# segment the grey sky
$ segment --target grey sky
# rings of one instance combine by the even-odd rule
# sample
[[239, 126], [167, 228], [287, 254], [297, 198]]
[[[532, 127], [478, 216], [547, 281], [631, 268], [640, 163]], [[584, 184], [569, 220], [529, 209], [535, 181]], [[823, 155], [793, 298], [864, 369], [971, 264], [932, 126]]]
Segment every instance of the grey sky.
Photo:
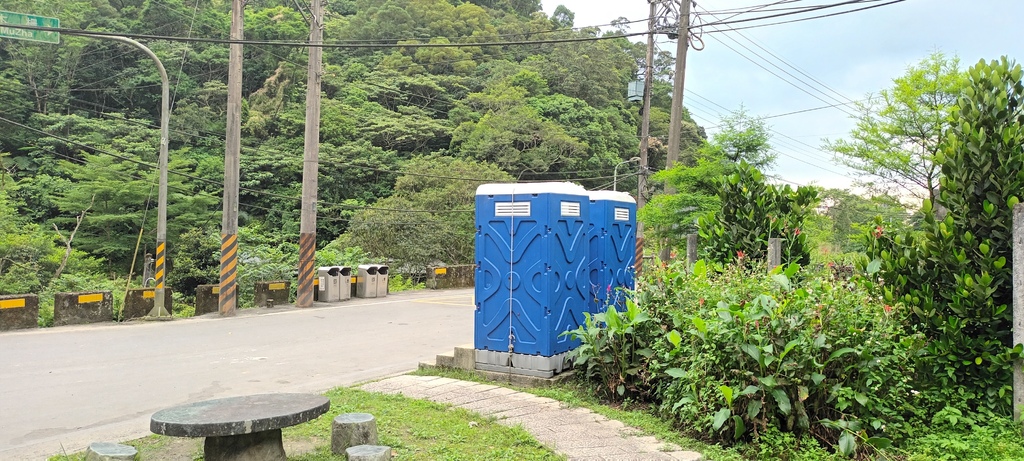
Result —
[[[830, 103], [846, 99], [861, 100], [868, 94], [888, 87], [905, 69], [935, 51], [960, 56], [962, 67], [1004, 55], [1019, 61], [1024, 58], [1024, 34], [1020, 31], [1024, 15], [1024, 0], [908, 0], [904, 2], [840, 16], [740, 31], [726, 34], [751, 50], [745, 49], [722, 34], [704, 34], [705, 50], [688, 52], [685, 103], [700, 124], [709, 127], [716, 125], [719, 116], [743, 105], [752, 115], [767, 116], [827, 105], [749, 61], [728, 46]], [[843, 138], [855, 124], [839, 109], [828, 109], [766, 120], [774, 130], [772, 144], [781, 154], [774, 172], [784, 179], [802, 184], [814, 183], [826, 187], [847, 187], [855, 174], [835, 164], [831, 154], [818, 150], [824, 138]], [[543, 0], [544, 11], [551, 14], [560, 3], [575, 13], [575, 26], [606, 24], [621, 16], [633, 21], [648, 17], [648, 3], [644, 0]], [[829, 96], [819, 94], [756, 56], [755, 52], [809, 83], [813, 82], [747, 41], [743, 35], [837, 91], [842, 97], [823, 89]], [[698, 0], [698, 10], [721, 10], [772, 3], [772, 0]], [[798, 5], [833, 4], [835, 0], [802, 1]], [[659, 47], [674, 52], [675, 44], [662, 38]], [[641, 22], [632, 31], [643, 31], [647, 25]]]

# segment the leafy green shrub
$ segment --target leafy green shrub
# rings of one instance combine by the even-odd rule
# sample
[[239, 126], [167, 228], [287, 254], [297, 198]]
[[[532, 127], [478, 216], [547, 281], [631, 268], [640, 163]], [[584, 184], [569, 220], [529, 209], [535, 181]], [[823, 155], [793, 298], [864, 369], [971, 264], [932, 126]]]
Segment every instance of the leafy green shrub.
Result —
[[909, 441], [905, 449], [908, 453], [906, 461], [950, 461], [954, 460], [975, 461], [1017, 461], [1024, 460], [1024, 439], [1020, 435], [1020, 425], [1007, 418], [987, 418], [984, 422], [974, 420], [970, 417], [964, 418], [960, 411], [950, 406], [936, 414], [932, 421], [933, 432]]
[[818, 441], [808, 434], [798, 437], [794, 433], [782, 431], [775, 427], [769, 427], [756, 436], [755, 443], [749, 447], [748, 457], [761, 460], [786, 461], [832, 461], [847, 458], [843, 455], [832, 452], [821, 446]]
[[184, 302], [194, 302], [196, 287], [203, 284], [219, 284], [220, 258], [220, 239], [219, 230], [198, 228], [193, 228], [181, 234], [176, 244], [170, 247], [169, 267], [166, 285], [174, 288], [174, 294], [182, 293]]
[[800, 268], [796, 265], [776, 269], [770, 275], [733, 268], [717, 274], [700, 261], [689, 275], [673, 266], [651, 275], [658, 281], [639, 295], [639, 302], [669, 321], [662, 340], [655, 343], [651, 371], [674, 378], [659, 381], [655, 392], [662, 413], [717, 441], [733, 442], [758, 437], [773, 427], [801, 438], [808, 434], [851, 455], [860, 439], [883, 447], [909, 432], [908, 420], [914, 416], [913, 356], [921, 346], [921, 337], [903, 329], [901, 310], [881, 303], [861, 282], [833, 282], [830, 276], [803, 275], [804, 282], [794, 283]]
[[188, 297], [177, 291], [173, 291], [172, 294], [174, 312], [172, 313], [174, 318], [189, 318], [195, 316], [195, 296]]
[[575, 330], [563, 333], [581, 341], [581, 345], [570, 353], [576, 366], [584, 369], [586, 379], [597, 382], [602, 396], [615, 400], [628, 398], [646, 400], [652, 388], [652, 376], [646, 364], [654, 354], [651, 343], [657, 339], [661, 330], [652, 317], [642, 310], [631, 300], [627, 299], [624, 312], [619, 313], [614, 305], [608, 305], [606, 312], [594, 314], [585, 313], [585, 323]]
[[949, 136], [943, 143], [936, 161], [941, 164], [943, 174], [938, 204], [949, 210], [944, 218], [936, 218], [932, 203], [924, 201], [924, 230], [920, 237], [910, 233], [889, 234], [880, 224], [867, 234], [868, 260], [880, 268], [886, 286], [885, 297], [890, 302], [900, 301], [913, 308], [912, 322], [930, 339], [922, 354], [921, 384], [935, 410], [951, 403], [959, 408], [1009, 414], [1011, 403], [1011, 363], [1024, 349], [1011, 343], [1012, 304], [1012, 207], [1020, 201], [1016, 194], [1024, 189], [1024, 85], [1022, 68], [1003, 59], [989, 63], [981, 62], [968, 71], [970, 85], [954, 112]]
[[699, 219], [699, 234], [704, 241], [702, 250], [706, 259], [722, 263], [738, 260], [749, 262], [766, 261], [769, 238], [782, 238], [782, 262], [806, 265], [810, 262], [810, 252], [803, 229], [805, 218], [812, 212], [817, 200], [817, 190], [810, 187], [801, 187], [794, 191], [788, 185], [780, 187], [765, 183], [762, 174], [752, 166], [743, 162], [729, 167], [733, 169], [723, 178], [719, 195], [722, 205], [722, 211], [712, 216], [706, 216]]
[[422, 289], [425, 287], [425, 283], [416, 283], [414, 279], [409, 277], [403, 276], [400, 274], [394, 274], [389, 276], [388, 285], [388, 291], [393, 293], [398, 292], [411, 290]]

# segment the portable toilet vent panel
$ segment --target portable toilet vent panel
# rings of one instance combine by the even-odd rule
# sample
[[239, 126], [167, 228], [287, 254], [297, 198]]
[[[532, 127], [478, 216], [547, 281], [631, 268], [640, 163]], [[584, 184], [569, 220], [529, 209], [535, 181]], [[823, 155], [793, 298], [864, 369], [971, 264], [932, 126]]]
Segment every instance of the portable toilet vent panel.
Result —
[[567, 352], [580, 344], [562, 332], [576, 329], [584, 320], [588, 295], [586, 234], [589, 215], [589, 197], [582, 187], [568, 183], [524, 183], [520, 184], [489, 184], [478, 187], [476, 198], [476, 268], [475, 287], [476, 305], [474, 343], [478, 353], [478, 362], [500, 365], [513, 363], [514, 355], [552, 357]]
[[625, 296], [621, 289], [633, 289], [635, 285], [636, 225], [637, 202], [627, 193], [608, 191], [594, 191], [589, 193], [590, 201], [590, 215], [588, 239], [589, 259], [589, 290], [590, 312], [595, 313], [604, 312], [610, 304], [621, 310], [625, 302]]

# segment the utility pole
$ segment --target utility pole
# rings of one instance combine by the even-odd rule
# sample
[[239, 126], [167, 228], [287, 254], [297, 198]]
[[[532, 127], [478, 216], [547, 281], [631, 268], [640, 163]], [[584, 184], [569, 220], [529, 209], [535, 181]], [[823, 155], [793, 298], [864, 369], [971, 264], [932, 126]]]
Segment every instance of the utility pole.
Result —
[[[691, 0], [680, 0], [680, 6], [675, 67], [673, 79], [673, 91], [668, 149], [666, 164], [666, 170], [672, 168], [679, 159], [682, 116], [684, 96], [685, 71], [689, 34], [689, 21]], [[666, 245], [661, 252], [661, 261], [668, 261], [671, 256], [671, 249]], [[676, 192], [671, 186], [666, 186], [665, 194], [672, 194]]]
[[[232, 43], [229, 47], [227, 122], [225, 157], [221, 244], [221, 259], [219, 297], [219, 310], [222, 315], [234, 315], [237, 307], [237, 294], [236, 285], [239, 190], [239, 173], [241, 138], [240, 127], [241, 123], [242, 57], [242, 43]], [[230, 40], [243, 40], [243, 0], [232, 0]]]
[[[165, 69], [158, 57], [149, 48], [134, 40], [125, 37], [106, 35], [95, 35], [96, 38], [110, 39], [132, 45], [142, 50], [154, 61], [161, 77], [162, 85], [160, 129], [160, 138], [158, 164], [159, 174], [156, 255], [154, 276], [155, 284], [153, 309], [147, 314], [151, 317], [171, 317], [165, 307], [166, 251], [166, 239], [168, 163], [169, 131], [169, 80]], [[148, 279], [144, 276], [143, 283]]]
[[[647, 186], [649, 138], [650, 108], [653, 79], [654, 41], [654, 31], [656, 27], [656, 19], [657, 7], [661, 0], [648, 0], [650, 8], [648, 28], [644, 88], [642, 110], [639, 175], [638, 176], [637, 206], [640, 210], [646, 203], [645, 195]], [[636, 226], [636, 252], [634, 266], [635, 274], [639, 275], [642, 271], [644, 250], [644, 230], [643, 223], [638, 220]]]
[[313, 287], [316, 244], [316, 229], [317, 213], [316, 206], [318, 191], [318, 163], [320, 128], [322, 59], [322, 20], [323, 16], [321, 0], [310, 0], [310, 30], [306, 104], [303, 175], [300, 224], [298, 281], [296, 307], [311, 307], [313, 302]]

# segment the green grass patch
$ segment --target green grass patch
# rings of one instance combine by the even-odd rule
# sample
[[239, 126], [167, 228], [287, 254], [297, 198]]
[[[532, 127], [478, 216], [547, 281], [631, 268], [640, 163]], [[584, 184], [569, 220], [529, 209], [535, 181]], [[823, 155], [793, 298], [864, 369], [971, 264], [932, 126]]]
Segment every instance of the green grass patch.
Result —
[[[331, 423], [338, 414], [351, 412], [370, 413], [377, 419], [379, 443], [393, 448], [396, 460], [443, 461], [447, 460], [514, 461], [552, 461], [565, 459], [539, 444], [530, 434], [520, 427], [506, 427], [489, 418], [464, 410], [427, 401], [411, 399], [396, 395], [385, 395], [348, 388], [337, 388], [325, 394], [331, 401], [331, 408], [328, 413], [310, 422], [283, 430], [284, 445], [291, 461], [344, 461], [346, 456], [332, 454], [330, 449]], [[139, 450], [139, 459], [144, 461], [163, 460], [202, 460], [202, 439], [188, 439], [153, 435], [123, 443], [134, 446]], [[84, 459], [84, 452], [51, 457], [50, 461], [80, 461]]]

